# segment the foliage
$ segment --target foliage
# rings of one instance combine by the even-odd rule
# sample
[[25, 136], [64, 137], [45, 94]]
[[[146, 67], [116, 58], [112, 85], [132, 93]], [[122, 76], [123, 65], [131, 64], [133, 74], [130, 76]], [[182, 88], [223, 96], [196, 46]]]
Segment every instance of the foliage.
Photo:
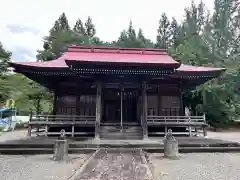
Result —
[[1, 101], [5, 102], [8, 99], [14, 99], [16, 102], [16, 106], [18, 110], [22, 114], [28, 115], [30, 110], [34, 111], [36, 113], [40, 113], [43, 111], [47, 111], [51, 110], [50, 104], [52, 103], [52, 94], [47, 91], [46, 91], [44, 87], [38, 85], [38, 84], [24, 76], [20, 74], [16, 74], [12, 75], [8, 75], [2, 76], [2, 82], [0, 88], [0, 93]]
[[133, 48], [149, 48], [154, 47], [154, 43], [150, 40], [146, 38], [145, 37], [143, 33], [142, 29], [139, 29], [138, 33], [136, 33], [136, 31], [133, 26], [132, 22], [130, 21], [129, 25], [127, 29], [128, 30], [123, 30], [120, 34], [120, 35], [117, 41], [113, 43], [114, 45], [118, 47]]
[[[226, 67], [227, 71], [224, 76], [215, 80], [208, 82], [194, 90], [185, 94], [186, 101], [190, 107], [202, 107], [197, 111], [205, 112], [210, 122], [208, 122], [214, 126], [223, 126], [232, 120], [239, 116], [240, 111], [240, 106], [239, 102], [240, 98], [238, 91], [239, 91], [239, 69], [240, 52], [236, 45], [239, 38], [239, 24], [234, 23], [239, 19], [239, 3], [233, 1], [217, 0], [215, 2], [215, 10], [213, 16], [208, 16], [210, 15], [204, 12], [204, 5], [201, 3], [197, 6], [193, 4], [190, 8], [186, 9], [186, 18], [182, 26], [182, 31], [179, 36], [181, 43], [171, 49], [172, 54], [186, 64], [201, 65], [211, 65], [215, 67]], [[203, 96], [203, 98], [199, 98], [199, 96]]]
[[4, 49], [2, 44], [0, 41], [0, 75], [3, 75], [1, 74], [7, 71], [8, 64], [8, 60], [9, 61], [11, 56], [11, 52], [8, 51]]

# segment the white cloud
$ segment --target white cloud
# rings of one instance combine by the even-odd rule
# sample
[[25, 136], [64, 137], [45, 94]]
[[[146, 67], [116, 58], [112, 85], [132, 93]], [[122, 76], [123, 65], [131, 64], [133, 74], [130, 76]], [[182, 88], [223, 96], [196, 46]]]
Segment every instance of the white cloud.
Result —
[[[132, 20], [135, 28], [142, 28], [147, 37], [155, 40], [156, 31], [160, 15], [164, 12], [170, 17], [175, 17], [179, 20], [181, 20], [183, 16], [184, 8], [191, 4], [191, 0], [122, 0], [79, 0], [41, 0], [23, 0], [19, 1], [15, 0], [0, 0], [2, 5], [0, 13], [0, 39], [6, 48], [12, 51], [17, 47], [23, 47], [35, 53], [37, 49], [41, 48], [43, 36], [48, 34], [49, 29], [51, 28], [54, 22], [62, 12], [65, 12], [71, 24], [74, 24], [77, 18], [81, 18], [84, 22], [88, 16], [91, 16], [96, 27], [98, 36], [99, 36], [104, 40], [113, 40], [117, 38], [121, 30], [127, 27], [130, 20]], [[39, 30], [41, 34], [35, 34], [32, 32], [18, 33], [13, 34], [7, 27], [8, 24], [15, 24]], [[212, 0], [204, 0], [204, 2], [209, 9], [213, 8]], [[198, 2], [201, 0], [195, 0]]]

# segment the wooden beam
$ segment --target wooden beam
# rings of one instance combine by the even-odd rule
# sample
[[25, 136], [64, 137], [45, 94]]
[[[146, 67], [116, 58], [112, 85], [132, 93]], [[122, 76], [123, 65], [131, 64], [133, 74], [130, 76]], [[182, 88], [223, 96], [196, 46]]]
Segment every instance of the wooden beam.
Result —
[[183, 99], [183, 91], [182, 82], [181, 80], [179, 84], [179, 88], [180, 102], [180, 115], [183, 116], [185, 115], [185, 111]]
[[57, 109], [57, 90], [54, 90], [54, 95], [53, 106], [53, 110], [52, 114], [55, 115], [56, 115]]
[[80, 115], [80, 105], [81, 107], [80, 102], [81, 93], [80, 90], [80, 86], [81, 85], [77, 84], [77, 88], [76, 99], [77, 97], [76, 102], [76, 114], [79, 115]]
[[95, 138], [97, 139], [101, 138], [99, 137], [100, 129], [101, 113], [101, 93], [102, 95], [101, 91], [102, 91], [101, 83], [97, 83], [97, 87], [96, 98], [96, 116], [95, 131]]
[[142, 105], [143, 105], [142, 111], [144, 112], [142, 112], [143, 122], [142, 127], [143, 125], [143, 137], [144, 139], [148, 138], [148, 134], [147, 119], [147, 86], [146, 82], [143, 82], [142, 87], [142, 99], [143, 97], [142, 103], [143, 101]]

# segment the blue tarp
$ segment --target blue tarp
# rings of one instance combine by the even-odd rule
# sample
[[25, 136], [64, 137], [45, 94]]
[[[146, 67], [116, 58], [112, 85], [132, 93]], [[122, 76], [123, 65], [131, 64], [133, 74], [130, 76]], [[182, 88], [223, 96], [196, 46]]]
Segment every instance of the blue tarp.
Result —
[[15, 111], [13, 110], [15, 109], [9, 108], [0, 108], [0, 118], [4, 118], [8, 117], [13, 116]]
[[3, 112], [11, 111], [13, 109], [9, 108], [0, 108], [0, 113], [5, 113]]
[[8, 118], [1, 119], [0, 117], [0, 125], [7, 125], [9, 120], [8, 119]]
[[8, 130], [11, 125], [12, 129], [14, 129], [16, 124], [15, 119], [16, 118], [12, 118], [16, 116], [16, 112], [15, 109], [9, 108], [0, 108], [0, 127], [4, 127], [6, 131], [7, 130]]

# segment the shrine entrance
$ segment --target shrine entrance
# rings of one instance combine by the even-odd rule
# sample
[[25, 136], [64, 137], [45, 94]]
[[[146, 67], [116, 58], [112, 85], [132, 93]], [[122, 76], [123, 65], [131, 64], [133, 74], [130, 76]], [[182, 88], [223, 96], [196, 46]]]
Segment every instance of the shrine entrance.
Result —
[[124, 124], [134, 123], [138, 123], [137, 112], [137, 100], [138, 98], [136, 89], [105, 89], [103, 90], [102, 105], [102, 112], [103, 114], [101, 122], [105, 123], [109, 123], [118, 124], [122, 126]]

